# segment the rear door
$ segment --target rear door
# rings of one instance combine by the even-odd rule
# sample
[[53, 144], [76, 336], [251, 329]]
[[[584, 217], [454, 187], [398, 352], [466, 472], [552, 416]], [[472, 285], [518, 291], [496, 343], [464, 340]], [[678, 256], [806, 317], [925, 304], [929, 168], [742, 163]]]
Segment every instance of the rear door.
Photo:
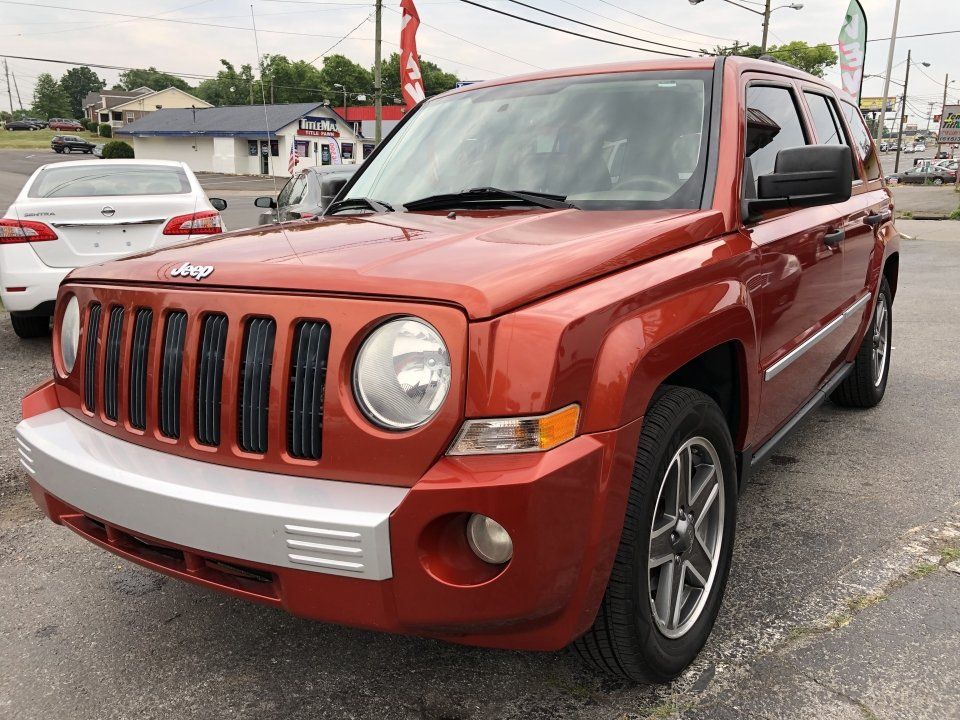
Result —
[[32, 244], [42, 263], [52, 267], [75, 267], [101, 262], [164, 245], [186, 241], [190, 236], [163, 236], [163, 230], [170, 218], [206, 209], [197, 207], [198, 200], [184, 171], [176, 166], [134, 165], [114, 161], [50, 166], [35, 176], [25, 198], [17, 200], [13, 208], [19, 218], [40, 220], [51, 226], [58, 236], [58, 240]]
[[[761, 442], [770, 436], [812, 396], [839, 361], [845, 342], [834, 333], [844, 301], [842, 249], [834, 242], [840, 221], [838, 209], [828, 206], [771, 211], [747, 227], [761, 254], [761, 276], [756, 284], [763, 383], [756, 438]], [[798, 87], [790, 80], [775, 81], [769, 76], [748, 76], [745, 91], [747, 110], [744, 176], [742, 190], [744, 197], [756, 197], [756, 178], [773, 172], [778, 151], [815, 142], [815, 137], [805, 121]]]

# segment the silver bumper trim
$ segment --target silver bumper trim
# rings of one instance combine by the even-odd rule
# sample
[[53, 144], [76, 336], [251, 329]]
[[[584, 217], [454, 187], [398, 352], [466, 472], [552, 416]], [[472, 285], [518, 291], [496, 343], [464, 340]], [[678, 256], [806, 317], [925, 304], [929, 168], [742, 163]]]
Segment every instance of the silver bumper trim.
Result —
[[96, 518], [169, 543], [255, 563], [375, 580], [392, 577], [388, 518], [404, 498], [409, 489], [266, 473], [206, 463], [142, 447], [100, 432], [58, 408], [20, 422], [16, 431], [21, 463], [35, 481], [56, 498]]

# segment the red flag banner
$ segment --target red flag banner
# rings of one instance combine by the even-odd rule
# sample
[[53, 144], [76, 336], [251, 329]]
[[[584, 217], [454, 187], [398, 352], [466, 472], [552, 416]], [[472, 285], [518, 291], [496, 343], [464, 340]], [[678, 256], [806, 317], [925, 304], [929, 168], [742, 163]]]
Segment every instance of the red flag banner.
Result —
[[425, 94], [416, 43], [416, 33], [420, 23], [420, 19], [413, 0], [401, 0], [402, 18], [401, 26], [400, 81], [402, 93], [407, 109], [411, 108], [425, 98]]

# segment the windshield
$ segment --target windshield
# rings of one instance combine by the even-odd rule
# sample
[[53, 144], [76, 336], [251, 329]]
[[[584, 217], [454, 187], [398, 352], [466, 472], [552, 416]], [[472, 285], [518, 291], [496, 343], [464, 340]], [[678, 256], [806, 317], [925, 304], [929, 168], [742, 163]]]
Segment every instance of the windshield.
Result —
[[361, 171], [345, 198], [371, 198], [399, 207], [416, 199], [484, 187], [561, 196], [580, 209], [696, 208], [700, 205], [704, 185], [711, 85], [709, 72], [638, 72], [530, 81], [469, 91], [428, 101], [403, 125]]
[[127, 165], [113, 165], [105, 163], [86, 163], [76, 166], [53, 166], [42, 170], [28, 191], [28, 197], [35, 198], [101, 197], [129, 195], [180, 194], [191, 192], [190, 182], [182, 168], [174, 166]]

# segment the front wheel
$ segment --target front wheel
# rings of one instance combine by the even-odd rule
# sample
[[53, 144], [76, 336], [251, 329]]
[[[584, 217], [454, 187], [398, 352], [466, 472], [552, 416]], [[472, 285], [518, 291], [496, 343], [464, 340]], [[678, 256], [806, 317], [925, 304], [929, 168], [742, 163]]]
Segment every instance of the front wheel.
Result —
[[881, 281], [872, 320], [855, 359], [853, 369], [847, 377], [831, 395], [831, 400], [838, 405], [849, 407], [868, 408], [876, 406], [883, 398], [888, 381], [892, 346], [892, 294], [885, 276]]
[[942, 178], [935, 178], [932, 183], [936, 186], [941, 186], [945, 183], [944, 182]]
[[666, 386], [647, 411], [639, 443], [622, 534], [609, 583], [592, 628], [573, 644], [584, 661], [599, 670], [637, 681], [664, 682], [676, 677], [694, 660], [708, 638], [720, 606], [730, 564], [736, 520], [737, 478], [733, 444], [726, 421], [718, 405], [704, 393], [687, 388]]

